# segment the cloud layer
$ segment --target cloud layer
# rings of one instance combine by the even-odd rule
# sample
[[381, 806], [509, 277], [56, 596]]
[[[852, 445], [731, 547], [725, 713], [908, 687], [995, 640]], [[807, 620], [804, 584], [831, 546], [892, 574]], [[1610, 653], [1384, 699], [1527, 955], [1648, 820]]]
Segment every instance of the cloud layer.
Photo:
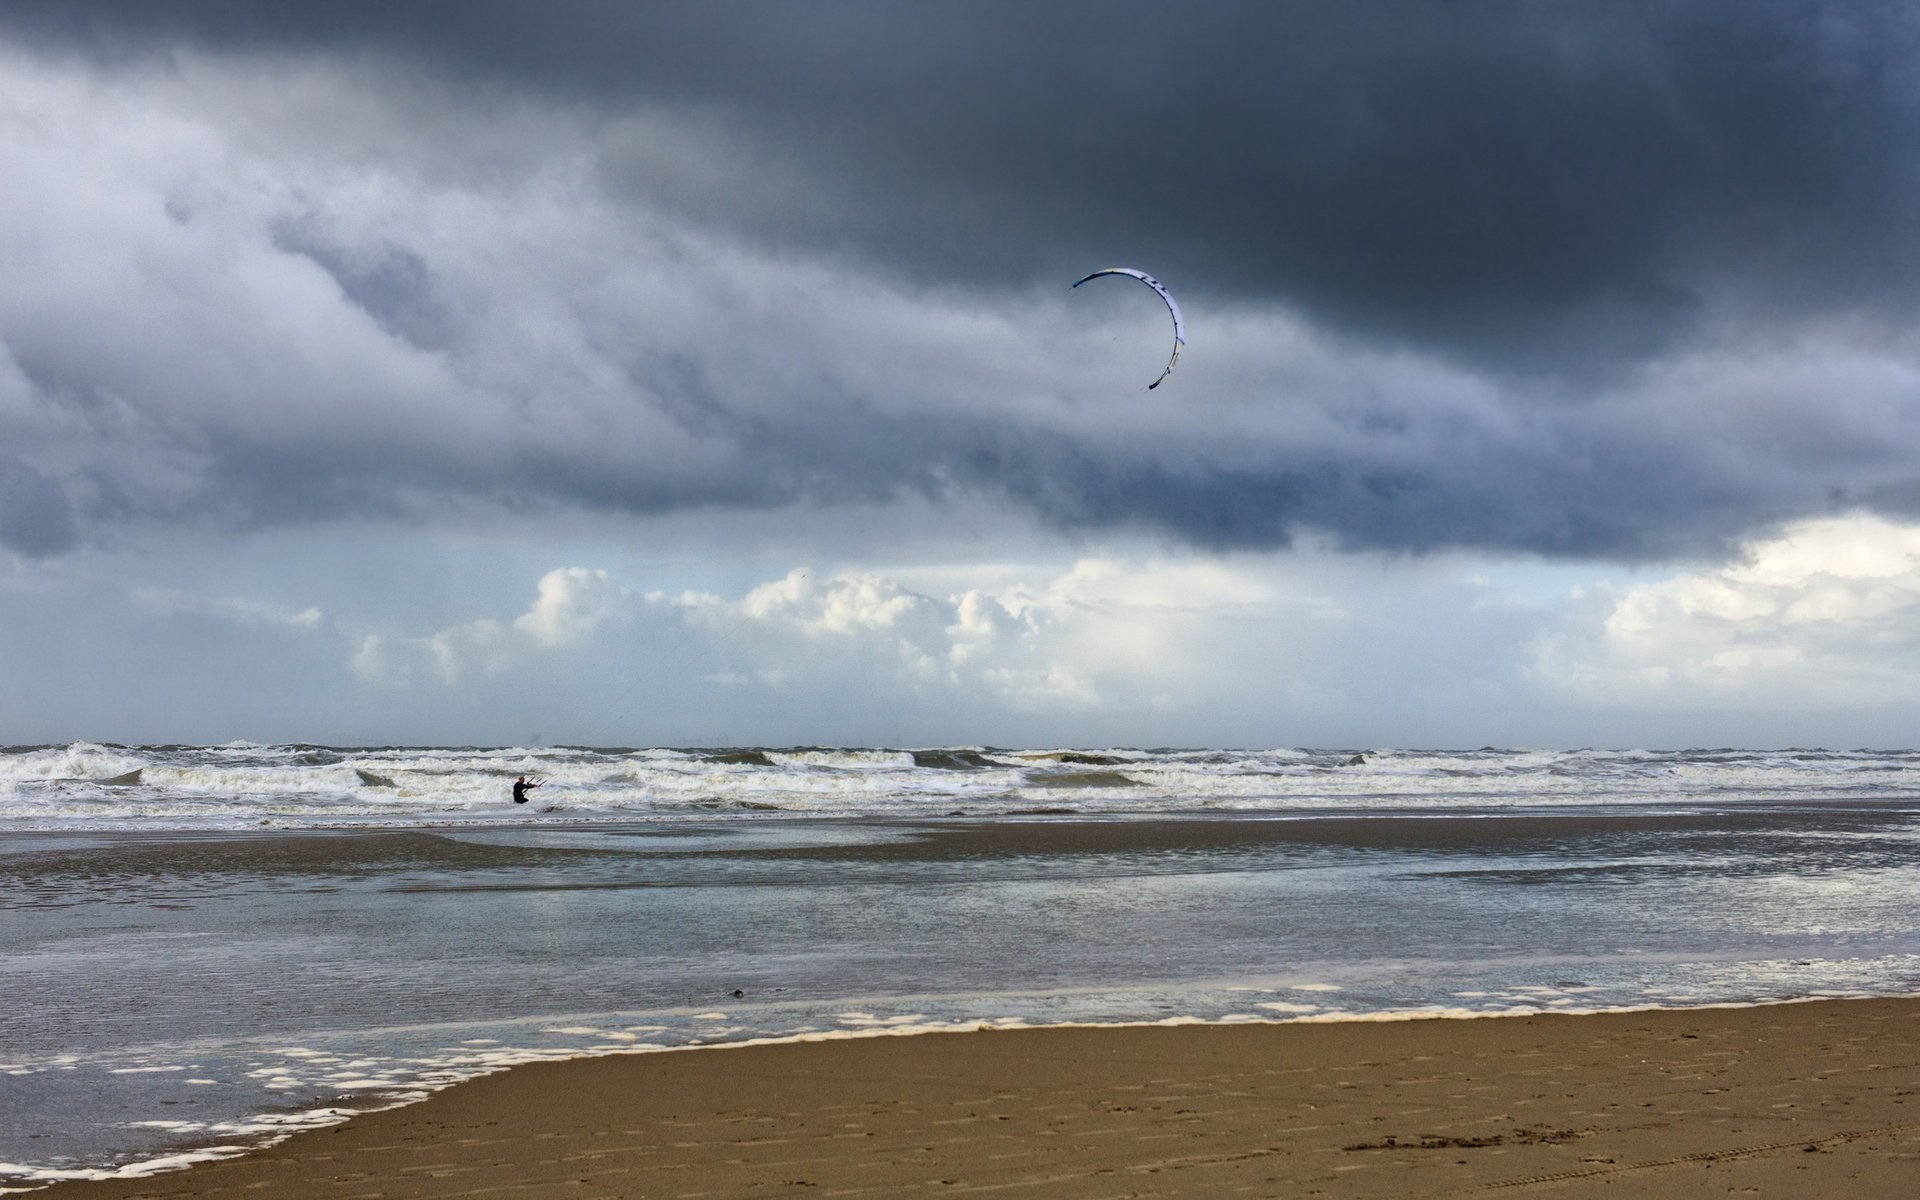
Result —
[[1710, 705], [1719, 709], [1795, 712], [1809, 709], [1898, 710], [1920, 698], [1920, 528], [1859, 515], [1800, 523], [1779, 537], [1755, 544], [1736, 562], [1596, 596], [1587, 611], [1597, 622], [1543, 635], [1536, 644], [1536, 665], [1541, 675], [1567, 690], [1615, 704]]
[[[1150, 4], [464, 4], [457, 7], [13, 0], [0, 13], [0, 652], [37, 686], [0, 711], [15, 736], [654, 740], [1345, 743], [1901, 741], [1920, 668], [1905, 633], [1920, 597], [1920, 222], [1920, 18], [1903, 6], [1833, 0], [1700, 4], [1212, 4], [1178, 14]], [[1090, 269], [1126, 263], [1154, 271], [1183, 301], [1191, 341], [1165, 387], [1144, 391], [1169, 349], [1165, 310], [1137, 285], [1067, 288]]]
[[[242, 529], [336, 520], [468, 521], [579, 510], [627, 514], [965, 501], [1007, 505], [1076, 536], [1134, 529], [1206, 549], [1281, 547], [1305, 531], [1357, 549], [1479, 548], [1575, 558], [1657, 559], [1725, 549], [1793, 519], [1865, 506], [1897, 516], [1920, 506], [1920, 346], [1912, 322], [1920, 183], [1917, 19], [1895, 6], [1801, 3], [1631, 8], [1516, 3], [1454, 10], [1215, 5], [1174, 23], [1143, 6], [661, 6], [464, 6], [458, 23], [391, 6], [8, 5], [0, 250], [0, 545], [36, 557], [182, 526]], [[1065, 282], [1112, 260], [1149, 265], [1182, 292], [1194, 333], [1179, 374], [1151, 397], [1139, 391], [1165, 352], [1164, 320], [1145, 295], [1066, 293]]]
[[391, 686], [454, 686], [488, 674], [534, 670], [557, 653], [586, 650], [603, 657], [620, 642], [655, 639], [698, 642], [708, 684], [815, 694], [849, 678], [889, 691], [1020, 712], [1149, 708], [1198, 701], [1222, 664], [1212, 660], [1212, 646], [1235, 609], [1271, 618], [1337, 621], [1344, 615], [1325, 598], [1288, 595], [1260, 573], [1201, 561], [1139, 563], [1089, 558], [1056, 573], [1018, 577], [944, 596], [922, 592], [886, 575], [860, 571], [827, 576], [799, 567], [732, 600], [706, 592], [636, 592], [600, 570], [562, 567], [541, 578], [533, 605], [510, 621], [481, 618], [422, 636], [367, 635], [359, 641], [352, 663], [365, 679]]
[[[190, 47], [222, 57], [428, 74], [454, 90], [440, 101], [412, 94], [409, 116], [439, 142], [439, 158], [469, 168], [487, 149], [452, 107], [479, 104], [486, 118], [548, 102], [594, 130], [596, 169], [617, 192], [770, 246], [846, 251], [924, 281], [960, 274], [989, 292], [1072, 274], [1088, 260], [1133, 254], [1173, 264], [1206, 294], [1280, 299], [1338, 324], [1556, 369], [1569, 348], [1628, 355], [1669, 344], [1733, 288], [1768, 306], [1912, 305], [1907, 284], [1920, 260], [1906, 220], [1917, 183], [1908, 145], [1920, 124], [1913, 70], [1920, 18], [1900, 6], [1842, 0], [1610, 7], [1515, 0], [1466, 6], [1218, 3], [1171, 20], [1153, 3], [928, 3], [908, 12], [871, 0], [816, 4], [546, 4], [536, 18], [516, 3], [464, 3], [458, 19], [393, 5], [118, 4], [28, 0], [9, 7], [13, 26], [45, 51], [83, 54], [111, 69]], [[356, 136], [390, 144], [393, 120]]]

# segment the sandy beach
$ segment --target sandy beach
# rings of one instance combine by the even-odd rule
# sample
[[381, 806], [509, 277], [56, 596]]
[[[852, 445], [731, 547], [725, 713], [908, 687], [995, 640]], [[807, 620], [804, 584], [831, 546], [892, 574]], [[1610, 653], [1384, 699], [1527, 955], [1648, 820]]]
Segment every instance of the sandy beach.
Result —
[[693, 1050], [531, 1065], [456, 1086], [424, 1102], [299, 1135], [260, 1153], [143, 1179], [61, 1184], [39, 1194], [54, 1200], [154, 1197], [685, 1197], [986, 1195], [1050, 1197], [1302, 1196], [1391, 1197], [1447, 1195], [1889, 1197], [1909, 1194], [1920, 1173], [1920, 1000], [1834, 1000], [1758, 1007], [1619, 1014], [1355, 1023], [1008, 1030]]

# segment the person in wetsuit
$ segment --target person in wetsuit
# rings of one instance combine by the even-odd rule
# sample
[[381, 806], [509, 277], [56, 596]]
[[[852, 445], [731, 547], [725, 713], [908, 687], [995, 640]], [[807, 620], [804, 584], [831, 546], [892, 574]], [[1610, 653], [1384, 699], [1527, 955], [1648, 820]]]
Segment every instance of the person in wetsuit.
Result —
[[528, 802], [527, 792], [542, 786], [541, 782], [528, 780], [525, 775], [518, 777], [512, 787], [513, 801], [517, 804], [523, 804]]

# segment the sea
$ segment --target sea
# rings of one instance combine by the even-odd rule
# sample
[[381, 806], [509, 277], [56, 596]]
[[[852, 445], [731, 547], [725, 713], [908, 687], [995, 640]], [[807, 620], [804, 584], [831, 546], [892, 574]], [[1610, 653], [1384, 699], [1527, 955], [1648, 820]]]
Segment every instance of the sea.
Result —
[[[1232, 749], [787, 748], [136, 746], [81, 743], [0, 748], [0, 1190], [64, 1179], [143, 1174], [229, 1154], [523, 1062], [792, 1040], [1065, 1024], [1394, 1020], [1773, 1003], [1824, 997], [1920, 995], [1920, 751]], [[522, 773], [544, 782], [522, 806], [509, 789]]]

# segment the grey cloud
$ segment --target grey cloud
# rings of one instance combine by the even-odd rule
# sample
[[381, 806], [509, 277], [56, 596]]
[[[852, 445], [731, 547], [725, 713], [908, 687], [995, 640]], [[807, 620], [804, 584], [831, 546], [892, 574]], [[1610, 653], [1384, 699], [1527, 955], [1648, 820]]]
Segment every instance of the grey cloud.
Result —
[[[1920, 22], [1903, 8], [1843, 3], [1362, 5], [1047, 5], [465, 5], [45, 4], [0, 7], [0, 23], [38, 58], [125, 86], [126, 111], [166, 111], [153, 137], [180, 135], [195, 201], [180, 201], [160, 154], [122, 178], [107, 138], [55, 138], [43, 178], [78, 181], [75, 154], [121, 208], [62, 228], [91, 291], [53, 270], [0, 282], [0, 315], [21, 368], [92, 437], [62, 440], [61, 467], [16, 468], [9, 544], [52, 554], [78, 536], [66, 488], [93, 521], [178, 520], [261, 527], [334, 517], [424, 520], [452, 511], [584, 508], [633, 513], [986, 497], [1073, 533], [1139, 528], [1206, 548], [1272, 547], [1312, 529], [1348, 546], [1648, 559], [1715, 549], [1785, 519], [1860, 503], [1920, 513], [1920, 466], [1892, 412], [1916, 398], [1897, 327], [1916, 316]], [[1074, 311], [1048, 307], [1083, 270], [1121, 260], [1154, 267], [1187, 301], [1195, 342], [1150, 420], [1127, 393], [1091, 400], [1066, 382]], [[1017, 340], [994, 316], [1012, 310], [1055, 322]], [[470, 159], [454, 180], [416, 167], [436, 155]], [[1316, 349], [1281, 350], [1298, 315]], [[1785, 354], [1786, 372], [1744, 366]]]
[[420, 6], [28, 3], [11, 7], [14, 27], [44, 43], [121, 56], [184, 39], [228, 51], [370, 54], [488, 91], [504, 86], [613, 114], [665, 110], [695, 123], [714, 158], [741, 157], [748, 173], [675, 171], [651, 142], [606, 145], [608, 177], [649, 201], [777, 246], [834, 250], [913, 279], [956, 278], [987, 289], [1061, 278], [1092, 263], [1139, 260], [1205, 300], [1281, 299], [1366, 336], [1402, 339], [1485, 365], [1552, 372], [1627, 366], [1679, 343], [1720, 304], [1816, 313], [1888, 305], [1910, 314], [1920, 247], [1908, 232], [1920, 194], [1913, 144], [1920, 135], [1920, 17], [1904, 6], [1833, 0], [1595, 5], [1491, 0], [1470, 5], [1213, 3], [1170, 14], [1163, 4], [600, 4]]
[[70, 549], [77, 541], [77, 528], [72, 506], [66, 493], [58, 482], [15, 456], [0, 453], [0, 545], [30, 556], [46, 556]]
[[[1271, 448], [1266, 462], [1224, 466], [1177, 432], [1144, 443], [1098, 446], [1080, 438], [948, 417], [869, 422], [862, 439], [776, 453], [769, 444], [762, 459], [801, 476], [790, 481], [792, 496], [827, 502], [881, 498], [889, 488], [908, 489], [938, 499], [953, 492], [1009, 499], [1057, 529], [1086, 534], [1117, 528], [1156, 533], [1179, 543], [1215, 550], [1263, 549], [1289, 545], [1300, 532], [1317, 531], [1345, 548], [1423, 552], [1454, 546], [1564, 558], [1642, 561], [1730, 549], [1741, 537], [1793, 516], [1844, 509], [1850, 499], [1835, 494], [1819, 468], [1784, 469], [1743, 478], [1731, 472], [1701, 473], [1689, 454], [1659, 452], [1659, 427], [1643, 430], [1644, 444], [1564, 430], [1540, 445], [1485, 446], [1458, 456], [1413, 436], [1391, 456], [1331, 455], [1323, 447]], [[1881, 496], [1883, 509], [1920, 514], [1920, 505], [1897, 506]], [[808, 437], [806, 431], [786, 428], [772, 438]]]
[[452, 321], [434, 296], [428, 265], [419, 254], [402, 247], [386, 246], [363, 248], [339, 244], [289, 221], [274, 242], [279, 248], [308, 257], [334, 278], [344, 294], [389, 333], [427, 351], [445, 348], [450, 338]]

